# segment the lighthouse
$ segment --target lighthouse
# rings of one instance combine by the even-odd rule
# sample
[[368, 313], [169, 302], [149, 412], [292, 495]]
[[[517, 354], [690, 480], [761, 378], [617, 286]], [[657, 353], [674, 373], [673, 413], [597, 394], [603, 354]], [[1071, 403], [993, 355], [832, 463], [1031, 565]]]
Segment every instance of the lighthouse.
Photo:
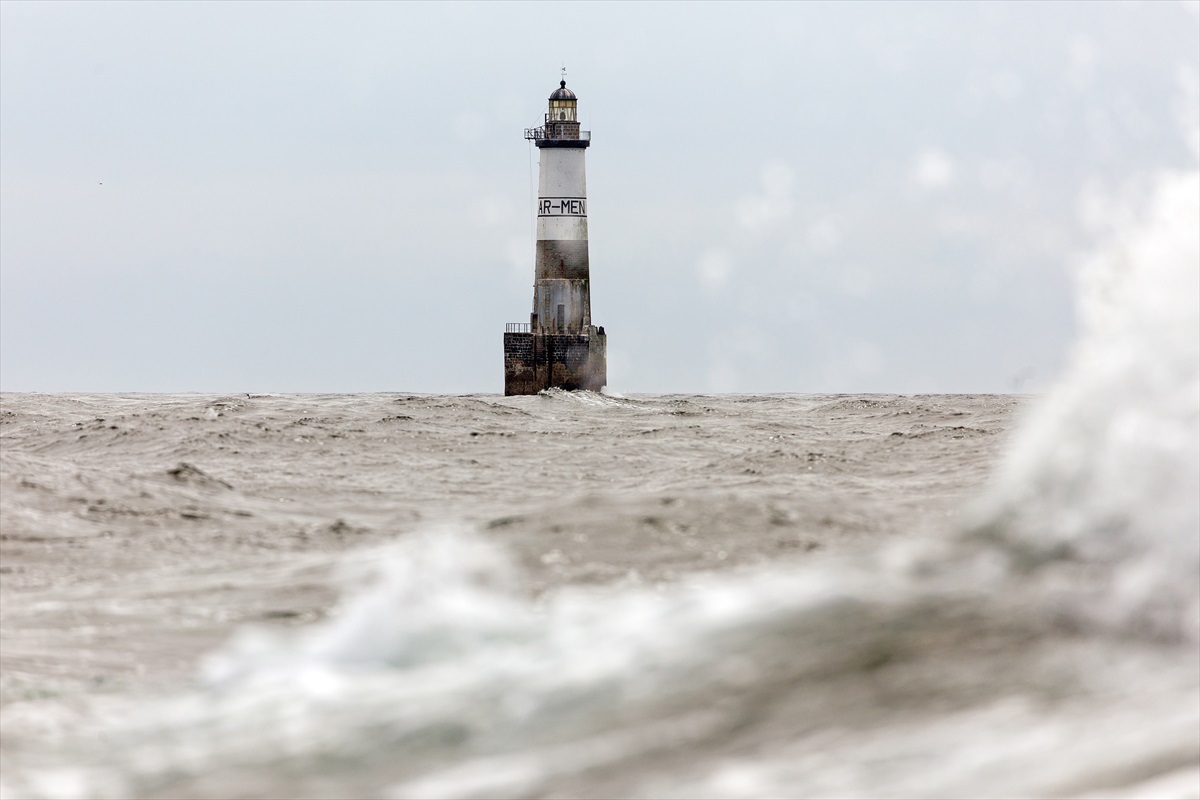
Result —
[[591, 138], [590, 131], [581, 131], [577, 113], [577, 97], [563, 79], [551, 94], [543, 126], [525, 130], [525, 136], [539, 148], [539, 172], [533, 302], [529, 323], [507, 323], [504, 338], [505, 395], [534, 394], [548, 388], [599, 390], [606, 385], [606, 338], [603, 328], [593, 325], [591, 316], [585, 157]]

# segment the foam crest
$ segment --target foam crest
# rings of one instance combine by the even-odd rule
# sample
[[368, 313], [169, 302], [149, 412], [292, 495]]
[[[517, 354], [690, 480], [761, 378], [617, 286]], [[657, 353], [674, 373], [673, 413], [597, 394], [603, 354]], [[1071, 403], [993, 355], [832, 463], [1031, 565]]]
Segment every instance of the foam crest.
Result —
[[209, 661], [205, 676], [217, 690], [236, 685], [262, 672], [300, 672], [315, 667], [332, 671], [388, 673], [464, 669], [480, 676], [538, 672], [537, 686], [631, 678], [653, 663], [692, 662], [718, 636], [738, 637], [749, 627], [827, 604], [885, 596], [908, 578], [899, 570], [890, 581], [879, 574], [867, 580], [856, 572], [841, 574], [759, 572], [751, 579], [712, 579], [661, 591], [642, 587], [566, 588], [537, 602], [517, 591], [514, 568], [505, 552], [465, 529], [440, 528], [408, 539], [391, 547], [359, 553], [346, 571], [346, 599], [328, 620], [289, 638], [249, 628]]
[[208, 659], [204, 669], [208, 679], [217, 685], [265, 668], [291, 669], [297, 663], [335, 668], [408, 668], [461, 658], [484, 646], [521, 641], [530, 635], [533, 622], [528, 604], [517, 598], [514, 568], [505, 554], [479, 539], [458, 534], [453, 528], [436, 528], [417, 535], [399, 547], [364, 551], [348, 558], [343, 569], [346, 598], [330, 623], [318, 626], [294, 642], [261, 631], [245, 630], [228, 647]]
[[595, 392], [586, 390], [568, 391], [555, 387], [551, 387], [538, 393], [539, 397], [579, 406], [595, 408], [622, 408], [640, 410], [653, 410], [648, 404], [631, 401], [618, 393], [605, 390]]

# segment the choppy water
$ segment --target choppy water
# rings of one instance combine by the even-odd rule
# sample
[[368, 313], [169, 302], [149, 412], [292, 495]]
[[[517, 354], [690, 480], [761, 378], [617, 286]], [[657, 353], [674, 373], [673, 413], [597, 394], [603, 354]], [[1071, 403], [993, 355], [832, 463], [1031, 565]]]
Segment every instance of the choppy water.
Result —
[[981, 396], [616, 396], [555, 392], [532, 398], [413, 396], [4, 395], [1, 422], [0, 788], [6, 796], [744, 797], [749, 796], [1200, 796], [1200, 283], [1199, 180], [1186, 176], [1163, 181], [1157, 206], [1084, 276], [1083, 333], [1070, 371], [1046, 399]]

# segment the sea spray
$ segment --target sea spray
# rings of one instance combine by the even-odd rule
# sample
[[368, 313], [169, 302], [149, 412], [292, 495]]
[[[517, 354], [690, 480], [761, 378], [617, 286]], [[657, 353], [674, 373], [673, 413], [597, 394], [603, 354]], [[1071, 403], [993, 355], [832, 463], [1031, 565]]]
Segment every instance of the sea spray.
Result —
[[1150, 202], [1140, 215], [1125, 213], [1107, 241], [1079, 270], [1077, 295], [1081, 333], [1064, 376], [1025, 421], [999, 470], [979, 529], [1032, 566], [1050, 562], [1088, 566], [1088, 588], [1077, 585], [1076, 614], [1195, 641], [1200, 633], [1200, 396], [1200, 171], [1160, 175]]

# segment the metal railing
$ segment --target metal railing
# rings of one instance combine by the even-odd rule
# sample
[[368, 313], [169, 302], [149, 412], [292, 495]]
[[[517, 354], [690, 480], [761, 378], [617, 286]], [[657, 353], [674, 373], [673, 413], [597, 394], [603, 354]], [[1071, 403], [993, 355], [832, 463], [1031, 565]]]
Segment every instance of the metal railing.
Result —
[[530, 323], [505, 323], [505, 333], [529, 333], [531, 327]]
[[571, 141], [590, 141], [591, 135], [591, 131], [585, 130], [581, 130], [578, 137], [550, 136], [546, 135], [545, 127], [539, 127], [535, 128], [525, 129], [524, 138], [531, 140], [546, 140], [544, 139]]

